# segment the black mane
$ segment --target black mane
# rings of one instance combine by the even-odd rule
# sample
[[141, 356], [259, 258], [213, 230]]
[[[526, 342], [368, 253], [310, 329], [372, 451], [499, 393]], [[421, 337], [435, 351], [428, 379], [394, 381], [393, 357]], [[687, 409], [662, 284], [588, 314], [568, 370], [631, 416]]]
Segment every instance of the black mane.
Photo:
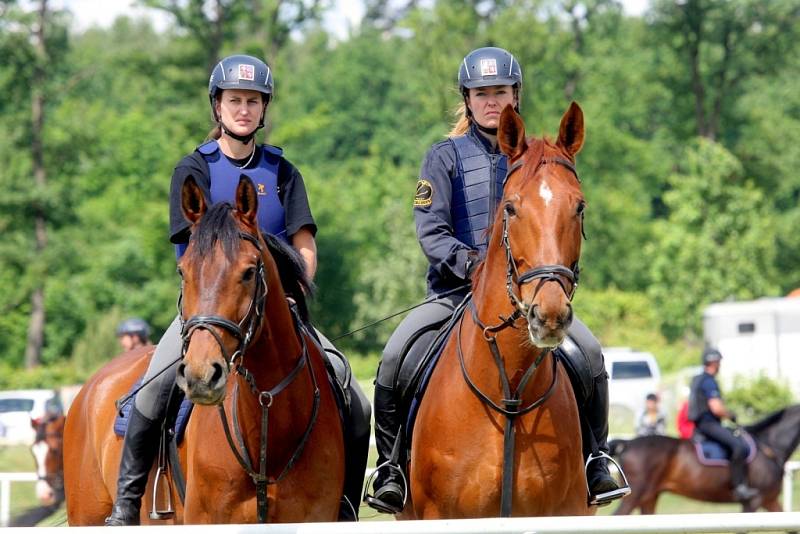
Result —
[[[210, 253], [219, 241], [227, 258], [233, 260], [242, 242], [239, 225], [233, 216], [234, 207], [229, 202], [220, 202], [212, 206], [201, 219], [191, 238], [192, 245], [191, 258], [196, 261]], [[281, 284], [286, 295], [295, 300], [301, 317], [305, 321], [309, 321], [307, 298], [313, 294], [314, 288], [313, 282], [307, 277], [303, 258], [297, 251], [283, 241], [270, 234], [262, 235], [272, 257], [276, 264]]]
[[752, 424], [743, 427], [758, 441], [766, 444], [774, 450], [781, 464], [788, 460], [800, 442], [800, 405], [793, 405], [777, 411]]

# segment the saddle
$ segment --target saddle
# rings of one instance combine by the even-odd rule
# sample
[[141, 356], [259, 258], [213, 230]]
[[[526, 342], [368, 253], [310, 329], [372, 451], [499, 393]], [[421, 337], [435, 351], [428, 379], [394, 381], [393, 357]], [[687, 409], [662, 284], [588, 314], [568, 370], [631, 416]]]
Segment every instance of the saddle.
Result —
[[[728, 450], [718, 442], [707, 437], [699, 432], [695, 432], [692, 437], [691, 441], [695, 449], [698, 461], [703, 465], [710, 466], [728, 466], [730, 463], [730, 454]], [[757, 452], [757, 446], [754, 440], [750, 434], [742, 430], [739, 438], [746, 445], [748, 452], [745, 461], [746, 465], [750, 463], [755, 459]]]

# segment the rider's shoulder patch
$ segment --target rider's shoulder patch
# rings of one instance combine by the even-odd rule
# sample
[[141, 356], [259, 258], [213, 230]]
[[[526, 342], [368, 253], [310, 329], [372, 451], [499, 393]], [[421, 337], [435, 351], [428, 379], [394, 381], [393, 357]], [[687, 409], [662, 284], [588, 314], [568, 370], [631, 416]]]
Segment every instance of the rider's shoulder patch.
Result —
[[433, 188], [430, 182], [424, 179], [420, 179], [417, 183], [415, 196], [414, 199], [414, 207], [423, 207], [430, 206], [432, 202]]

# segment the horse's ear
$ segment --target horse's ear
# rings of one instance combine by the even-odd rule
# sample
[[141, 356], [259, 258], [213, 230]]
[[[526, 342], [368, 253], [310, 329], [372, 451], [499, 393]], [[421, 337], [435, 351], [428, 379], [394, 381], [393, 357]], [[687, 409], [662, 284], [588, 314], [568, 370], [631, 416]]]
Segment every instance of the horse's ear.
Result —
[[182, 189], [182, 210], [185, 218], [192, 224], [196, 224], [203, 216], [207, 210], [206, 202], [202, 191], [195, 180], [193, 176], [189, 175], [184, 181]]
[[581, 150], [584, 140], [584, 118], [582, 110], [578, 104], [573, 101], [561, 120], [557, 145], [562, 148], [573, 158]]
[[527, 144], [525, 136], [525, 127], [521, 117], [511, 105], [507, 105], [501, 113], [497, 137], [500, 150], [511, 160], [515, 159], [522, 155], [527, 148]]
[[236, 209], [241, 215], [245, 223], [254, 228], [257, 227], [257, 216], [258, 202], [255, 187], [251, 179], [243, 173], [240, 178], [236, 193]]

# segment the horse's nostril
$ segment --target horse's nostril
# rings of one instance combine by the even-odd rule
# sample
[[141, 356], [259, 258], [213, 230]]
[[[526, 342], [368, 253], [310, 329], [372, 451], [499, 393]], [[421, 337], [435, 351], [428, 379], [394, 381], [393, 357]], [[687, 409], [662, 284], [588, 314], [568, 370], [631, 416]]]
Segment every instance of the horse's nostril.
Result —
[[211, 385], [217, 382], [222, 378], [223, 374], [223, 368], [221, 364], [216, 362], [212, 364], [214, 371], [210, 381]]
[[177, 372], [178, 376], [185, 378], [185, 367], [186, 367], [185, 363], [180, 363], [177, 368]]

